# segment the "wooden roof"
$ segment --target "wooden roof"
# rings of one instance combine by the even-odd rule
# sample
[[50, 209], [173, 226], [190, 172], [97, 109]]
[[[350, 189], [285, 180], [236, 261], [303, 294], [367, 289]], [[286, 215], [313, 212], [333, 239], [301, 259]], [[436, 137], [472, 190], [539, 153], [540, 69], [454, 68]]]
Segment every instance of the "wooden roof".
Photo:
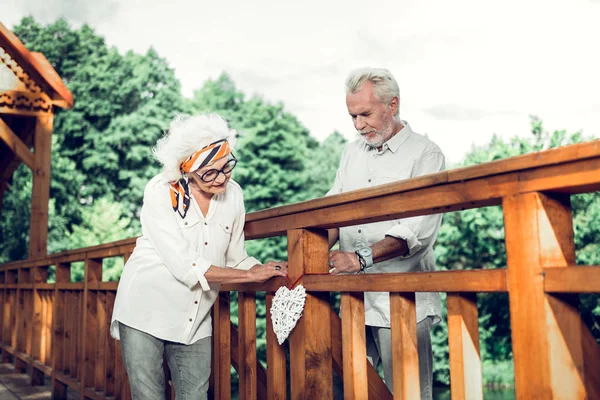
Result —
[[63, 108], [72, 108], [74, 104], [73, 96], [53, 67], [50, 64], [43, 54], [35, 52], [30, 52], [20, 40], [7, 28], [0, 22], [0, 45], [16, 62], [42, 89], [52, 100], [53, 105]]

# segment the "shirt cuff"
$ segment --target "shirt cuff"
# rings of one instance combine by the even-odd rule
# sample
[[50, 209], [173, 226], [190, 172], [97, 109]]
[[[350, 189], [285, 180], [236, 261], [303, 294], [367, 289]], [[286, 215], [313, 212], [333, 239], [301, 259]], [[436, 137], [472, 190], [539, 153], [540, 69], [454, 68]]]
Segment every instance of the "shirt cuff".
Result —
[[234, 268], [244, 270], [248, 270], [257, 264], [262, 264], [260, 261], [253, 257], [247, 257], [232, 268]]
[[404, 225], [399, 224], [394, 226], [387, 232], [386, 232], [385, 236], [389, 236], [405, 240], [409, 249], [409, 254], [400, 257], [405, 258], [410, 257], [422, 248], [422, 243], [418, 239], [414, 232], [411, 229]]
[[201, 259], [199, 259], [191, 264], [191, 269], [186, 275], [182, 281], [191, 289], [198, 283], [200, 283], [201, 288], [206, 291], [211, 290], [210, 286], [204, 275], [211, 266], [211, 262]]

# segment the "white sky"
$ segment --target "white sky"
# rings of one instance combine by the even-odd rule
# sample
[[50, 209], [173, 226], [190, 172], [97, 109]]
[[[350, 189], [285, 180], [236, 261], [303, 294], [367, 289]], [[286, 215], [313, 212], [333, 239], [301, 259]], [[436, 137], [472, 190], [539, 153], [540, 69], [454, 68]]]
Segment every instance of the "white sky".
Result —
[[504, 137], [529, 134], [529, 114], [540, 116], [547, 129], [583, 130], [584, 134], [600, 136], [600, 0], [394, 0], [297, 1], [273, 0], [220, 1], [186, 0], [155, 1], [147, 0], [3, 0], [0, 6], [0, 20], [10, 27], [26, 15], [33, 15], [42, 22], [50, 22], [62, 15], [77, 26], [85, 21], [121, 51], [144, 52], [151, 46], [167, 59], [181, 81], [185, 95], [189, 96], [209, 78], [216, 78], [223, 70], [231, 75], [238, 88], [248, 94], [258, 94], [273, 102], [281, 101], [320, 140], [336, 129], [350, 139], [356, 136], [345, 107], [343, 82], [350, 69], [365, 66], [387, 67], [397, 78], [401, 91], [401, 117], [409, 122], [415, 131], [428, 134], [442, 149], [450, 162], [458, 162], [472, 145], [487, 143], [494, 132]]

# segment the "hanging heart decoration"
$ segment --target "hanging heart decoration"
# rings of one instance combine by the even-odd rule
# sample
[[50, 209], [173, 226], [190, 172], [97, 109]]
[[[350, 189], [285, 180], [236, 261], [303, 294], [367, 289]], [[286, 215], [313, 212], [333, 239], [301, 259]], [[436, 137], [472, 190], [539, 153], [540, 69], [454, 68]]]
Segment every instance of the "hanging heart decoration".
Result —
[[280, 287], [277, 291], [273, 299], [270, 311], [274, 331], [280, 345], [286, 340], [300, 318], [304, 308], [306, 297], [306, 290], [301, 284], [291, 290], [284, 286]]

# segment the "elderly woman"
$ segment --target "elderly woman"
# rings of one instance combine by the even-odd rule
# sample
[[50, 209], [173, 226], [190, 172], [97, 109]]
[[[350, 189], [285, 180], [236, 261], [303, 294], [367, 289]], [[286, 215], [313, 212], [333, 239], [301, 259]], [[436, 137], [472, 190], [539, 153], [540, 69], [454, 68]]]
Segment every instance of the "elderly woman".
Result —
[[128, 374], [133, 399], [164, 399], [163, 353], [166, 357], [175, 388], [177, 399], [206, 399], [211, 361], [211, 308], [218, 295], [219, 283], [263, 282], [274, 276], [287, 276], [287, 263], [271, 261], [263, 265], [246, 253], [244, 246], [244, 233], [245, 211], [242, 191], [239, 185], [230, 179], [237, 161], [232, 152], [233, 131], [229, 130], [225, 121], [217, 115], [179, 116], [172, 123], [166, 136], [158, 141], [154, 154], [163, 166], [162, 173], [153, 178], [146, 186], [141, 213], [142, 236], [137, 241], [135, 250], [125, 265], [117, 293], [111, 325], [111, 336], [120, 340], [125, 367]]

